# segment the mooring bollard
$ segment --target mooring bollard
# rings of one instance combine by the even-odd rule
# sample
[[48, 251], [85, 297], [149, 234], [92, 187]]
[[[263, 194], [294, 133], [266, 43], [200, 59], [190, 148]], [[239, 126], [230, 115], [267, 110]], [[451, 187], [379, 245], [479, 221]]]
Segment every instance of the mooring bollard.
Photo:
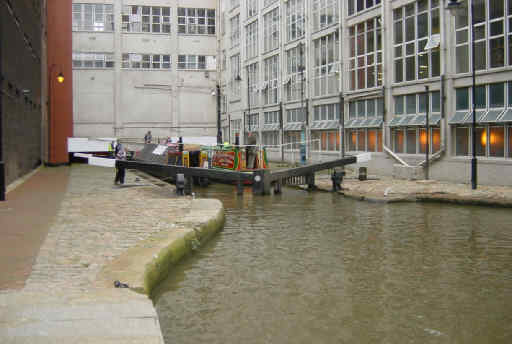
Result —
[[178, 196], [183, 196], [184, 194], [185, 183], [185, 179], [184, 174], [180, 173], [176, 175], [176, 192]]
[[366, 181], [367, 179], [367, 168], [365, 167], [360, 167], [359, 170], [359, 178], [357, 178], [361, 181]]

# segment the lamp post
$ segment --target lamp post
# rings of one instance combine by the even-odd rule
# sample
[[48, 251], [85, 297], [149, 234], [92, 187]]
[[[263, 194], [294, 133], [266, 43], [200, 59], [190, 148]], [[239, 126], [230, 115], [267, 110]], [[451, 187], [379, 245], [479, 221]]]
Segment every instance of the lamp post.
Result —
[[[476, 106], [475, 91], [476, 87], [475, 66], [475, 45], [474, 38], [475, 40], [474, 25], [474, 0], [466, 0], [471, 2], [471, 34], [472, 54], [471, 58], [472, 64], [472, 149], [471, 172], [471, 182], [473, 190], [477, 189], [477, 169], [476, 146]], [[456, 14], [457, 11], [463, 8], [463, 4], [457, 0], [450, 0], [446, 8], [453, 14]]]
[[299, 42], [300, 63], [298, 67], [301, 77], [301, 112], [303, 116], [303, 123], [301, 133], [301, 139], [300, 154], [301, 164], [304, 165], [306, 164], [306, 142], [305, 144], [306, 138], [306, 117], [307, 115], [304, 109], [304, 72], [305, 68], [304, 61], [304, 51], [303, 53], [304, 46], [304, 42]]
[[222, 140], [221, 121], [221, 89], [219, 84], [216, 85], [217, 106], [217, 144], [220, 145], [222, 144]]
[[430, 136], [429, 119], [429, 109], [430, 105], [429, 96], [429, 86], [425, 86], [426, 94], [426, 146], [425, 150], [426, 150], [425, 171], [425, 179], [428, 180], [429, 178], [429, 156], [430, 144], [429, 140]]
[[[56, 117], [52, 115], [53, 106], [52, 87], [53, 83], [52, 81], [54, 68], [58, 65], [52, 64], [49, 69], [48, 75], [47, 80], [48, 78], [48, 98], [47, 102], [48, 114], [47, 122], [48, 130], [48, 154], [47, 163], [51, 165], [52, 151], [54, 147], [54, 139], [52, 135], [52, 130], [54, 122], [54, 117]], [[64, 83], [64, 76], [60, 71], [56, 78], [58, 83]]]

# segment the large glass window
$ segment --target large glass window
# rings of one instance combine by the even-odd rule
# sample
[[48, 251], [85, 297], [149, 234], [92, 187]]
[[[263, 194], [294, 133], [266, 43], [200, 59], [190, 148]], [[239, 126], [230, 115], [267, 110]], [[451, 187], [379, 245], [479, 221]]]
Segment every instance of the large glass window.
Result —
[[171, 60], [170, 55], [150, 54], [143, 54], [127, 53], [123, 53], [122, 56], [122, 68], [139, 69], [170, 69], [171, 65]]
[[249, 86], [249, 95], [250, 99], [249, 99], [251, 107], [255, 106], [259, 106], [259, 96], [258, 98], [259, 92], [259, 80], [258, 63], [254, 63], [247, 66], [247, 72], [249, 80], [248, 82]]
[[262, 139], [263, 145], [268, 146], [277, 146], [280, 144], [279, 137], [279, 131], [265, 131], [263, 132], [262, 133]]
[[100, 69], [107, 68], [109, 69], [114, 67], [114, 53], [87, 53], [73, 52], [72, 57], [72, 65], [74, 70], [79, 68], [84, 69]]
[[339, 0], [313, 0], [312, 18], [313, 22], [313, 31], [317, 31], [325, 27], [335, 24], [339, 23], [338, 12]]
[[314, 94], [316, 96], [320, 96], [339, 92], [338, 91], [339, 60], [339, 44], [338, 31], [331, 34], [320, 38], [313, 42], [314, 46]]
[[122, 32], [136, 32], [159, 33], [171, 33], [171, 11], [169, 7], [143, 6], [132, 6], [123, 6], [122, 23]]
[[286, 13], [287, 41], [291, 41], [303, 37], [305, 32], [305, 9], [304, 0], [288, 0], [286, 3]]
[[[483, 70], [501, 67], [507, 64], [512, 66], [512, 59], [511, 55], [512, 47], [512, 28], [511, 24], [512, 6], [508, 0], [508, 14], [504, 12], [507, 1], [487, 0], [468, 0], [468, 3], [473, 2], [475, 17], [471, 18], [471, 6], [466, 6], [456, 14], [456, 46], [457, 73], [465, 73], [470, 72], [471, 65], [470, 61], [474, 58], [475, 70]], [[475, 35], [474, 39], [475, 49], [475, 56], [471, 57], [471, 23], [473, 23]]]
[[278, 83], [279, 61], [279, 55], [275, 55], [264, 60], [264, 83], [262, 86], [262, 92], [263, 100], [264, 104], [273, 104], [278, 102]]
[[207, 56], [199, 55], [178, 55], [178, 70], [202, 70], [207, 69]]
[[362, 11], [373, 7], [381, 3], [381, 0], [346, 0], [347, 2], [347, 8], [348, 14], [349, 16]]
[[215, 35], [215, 22], [216, 18], [215, 13], [215, 9], [197, 8], [186, 8], [178, 7], [178, 34], [202, 34]]
[[394, 45], [395, 82], [409, 81], [438, 76], [440, 75], [440, 57], [439, 48], [429, 49], [425, 50], [426, 43], [433, 39], [433, 36], [439, 34], [440, 30], [439, 12], [440, 10], [439, 0], [418, 0], [418, 1], [396, 9], [393, 11]]
[[314, 106], [313, 110], [314, 114], [313, 121], [325, 121], [330, 120], [330, 121], [334, 120], [339, 121], [339, 103], [336, 103], [332, 104], [327, 104]]
[[340, 147], [340, 138], [339, 131], [331, 130], [325, 131], [312, 131], [311, 136], [312, 134], [312, 151], [339, 151]]
[[241, 16], [237, 15], [236, 16], [230, 19], [231, 33], [231, 47], [239, 46], [240, 42], [240, 17]]
[[114, 25], [113, 4], [72, 4], [72, 31], [103, 31], [110, 32], [114, 31]]
[[240, 56], [238, 53], [237, 55], [231, 56], [230, 61], [231, 78], [230, 79], [230, 88], [233, 95], [238, 98], [240, 96], [241, 90], [241, 84], [240, 63]]
[[258, 11], [258, 0], [246, 0], [246, 6], [247, 14], [247, 18], [257, 15]]
[[268, 13], [264, 17], [264, 52], [270, 51], [279, 47], [279, 29], [280, 25], [279, 14], [279, 8], [275, 8], [275, 9]]
[[349, 62], [350, 82], [350, 90], [370, 88], [382, 85], [382, 34], [381, 30], [380, 17], [376, 17], [356, 25], [349, 28], [350, 44], [350, 58]]
[[304, 80], [306, 73], [305, 67], [307, 66], [307, 62], [305, 60], [306, 55], [304, 51], [304, 46], [300, 44], [294, 48], [290, 49], [286, 52], [287, 74], [287, 78], [284, 82], [285, 88], [286, 90], [287, 100], [293, 100], [300, 99], [303, 94], [305, 100], [307, 97], [306, 93], [307, 89], [305, 86]]
[[246, 26], [246, 58], [249, 59], [257, 56], [258, 54], [258, 21], [254, 21]]

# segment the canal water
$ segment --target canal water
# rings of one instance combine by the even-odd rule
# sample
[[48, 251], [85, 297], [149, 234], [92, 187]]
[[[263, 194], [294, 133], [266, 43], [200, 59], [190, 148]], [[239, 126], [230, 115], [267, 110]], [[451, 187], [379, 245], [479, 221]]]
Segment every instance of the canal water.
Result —
[[512, 343], [512, 211], [505, 209], [454, 206], [443, 204], [381, 204], [355, 201], [332, 193], [313, 193], [285, 188], [283, 194], [266, 197], [253, 196], [248, 188], [243, 196], [237, 196], [233, 187], [220, 185], [198, 192], [196, 196], [218, 198], [224, 202], [227, 218], [224, 230], [203, 248], [177, 266], [156, 293], [155, 304], [166, 343], [410, 343]]

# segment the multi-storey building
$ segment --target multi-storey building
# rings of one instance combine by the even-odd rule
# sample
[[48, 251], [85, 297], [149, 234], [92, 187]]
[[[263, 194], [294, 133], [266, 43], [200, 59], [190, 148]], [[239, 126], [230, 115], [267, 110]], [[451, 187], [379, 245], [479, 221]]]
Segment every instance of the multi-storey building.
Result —
[[73, 0], [73, 47], [74, 135], [81, 137], [143, 137], [146, 131], [151, 130], [154, 137], [171, 136], [216, 136], [216, 64], [217, 0]]
[[[474, 0], [475, 19], [471, 17], [471, 0], [463, 0], [466, 6], [455, 15], [446, 10], [447, 0], [222, 0], [219, 5], [224, 26], [219, 34], [219, 76], [222, 92], [222, 123], [224, 136], [233, 142], [237, 134], [242, 140], [250, 130], [259, 134], [261, 144], [267, 145], [270, 159], [299, 160], [299, 142], [307, 141], [307, 155], [310, 160], [335, 158], [344, 154], [371, 153], [372, 160], [366, 164], [371, 172], [390, 175], [401, 170], [396, 164], [407, 167], [410, 173], [423, 173], [422, 163], [425, 159], [428, 138], [430, 155], [438, 160], [431, 161], [430, 178], [469, 183], [473, 138], [478, 160], [478, 178], [480, 183], [512, 185], [512, 81], [512, 0]], [[473, 60], [476, 68], [476, 85], [475, 92], [477, 124], [476, 135], [472, 138], [472, 70]], [[475, 56], [472, 55], [471, 22], [475, 31]], [[428, 134], [426, 127], [427, 113], [429, 121]]]

